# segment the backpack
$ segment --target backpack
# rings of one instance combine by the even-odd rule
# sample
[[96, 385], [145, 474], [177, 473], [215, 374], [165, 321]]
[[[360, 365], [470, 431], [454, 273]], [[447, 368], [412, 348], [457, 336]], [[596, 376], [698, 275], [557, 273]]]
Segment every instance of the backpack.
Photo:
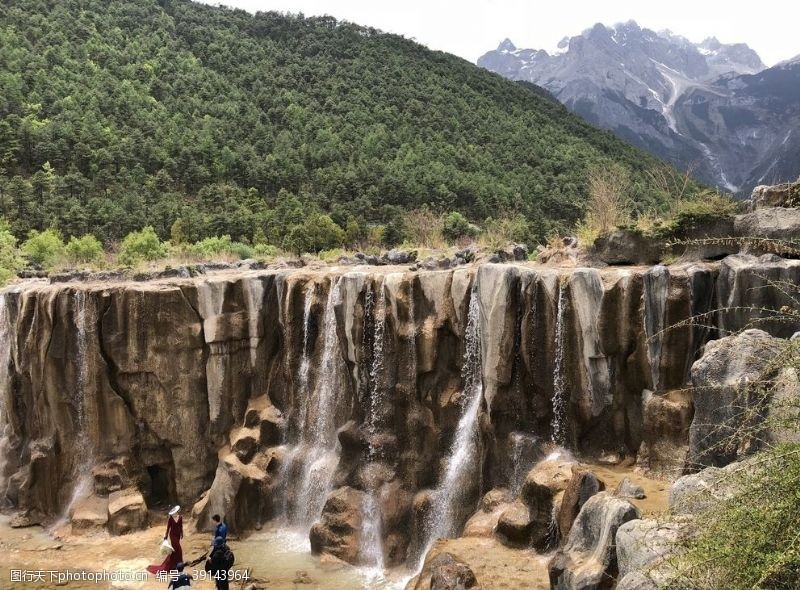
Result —
[[235, 558], [234, 554], [230, 548], [226, 545], [224, 554], [223, 556], [225, 565], [227, 570], [230, 570], [233, 566], [235, 562]]

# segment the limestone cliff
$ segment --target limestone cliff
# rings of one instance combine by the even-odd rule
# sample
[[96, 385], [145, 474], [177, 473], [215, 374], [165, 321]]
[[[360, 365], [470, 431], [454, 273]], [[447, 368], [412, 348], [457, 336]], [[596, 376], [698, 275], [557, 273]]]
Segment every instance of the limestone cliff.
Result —
[[[33, 519], [56, 518], [83, 496], [106, 496], [120, 489], [138, 488], [149, 506], [177, 502], [194, 508], [202, 526], [211, 513], [225, 511], [233, 527], [243, 530], [278, 517], [312, 532], [312, 546], [352, 561], [399, 562], [421, 547], [419, 519], [427, 518], [425, 490], [441, 490], [459, 459], [459, 445], [474, 445], [469, 459], [457, 464], [470, 483], [461, 499], [469, 509], [450, 515], [457, 530], [488, 489], [514, 486], [519, 462], [537, 451], [520, 446], [520, 440], [559, 441], [581, 456], [635, 455], [645, 442], [646, 469], [659, 462], [662, 439], [681, 446], [681, 435], [646, 417], [647, 404], [683, 386], [705, 340], [748, 325], [760, 312], [741, 308], [724, 316], [707, 314], [702, 323], [681, 323], [717, 307], [745, 302], [763, 274], [797, 282], [800, 262], [739, 256], [718, 263], [648, 268], [556, 269], [520, 264], [487, 264], [450, 270], [413, 272], [394, 267], [251, 271], [145, 282], [62, 284], [30, 283], [4, 291], [0, 302], [0, 380], [3, 429], [2, 486], [11, 503]], [[787, 303], [778, 289], [759, 289], [759, 304], [779, 307]], [[792, 327], [763, 325], [781, 335]]]

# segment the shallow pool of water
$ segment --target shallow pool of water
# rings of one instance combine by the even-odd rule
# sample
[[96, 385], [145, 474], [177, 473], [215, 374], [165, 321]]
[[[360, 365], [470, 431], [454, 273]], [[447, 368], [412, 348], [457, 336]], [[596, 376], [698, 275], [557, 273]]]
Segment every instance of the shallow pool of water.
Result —
[[250, 569], [254, 577], [267, 581], [269, 589], [329, 589], [402, 590], [411, 575], [407, 570], [400, 568], [384, 572], [363, 568], [357, 568], [337, 561], [322, 559], [310, 553], [310, 547], [307, 534], [296, 533], [278, 529], [270, 529], [251, 535], [244, 541], [232, 544], [236, 552], [237, 567]]

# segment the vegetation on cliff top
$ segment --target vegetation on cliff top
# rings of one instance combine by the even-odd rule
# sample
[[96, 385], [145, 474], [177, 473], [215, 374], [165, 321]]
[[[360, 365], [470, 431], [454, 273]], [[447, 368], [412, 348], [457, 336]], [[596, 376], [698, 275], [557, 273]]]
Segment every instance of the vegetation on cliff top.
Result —
[[342, 246], [365, 240], [376, 225], [383, 243], [400, 242], [409, 230], [400, 214], [427, 205], [436, 213], [460, 212], [471, 222], [483, 223], [487, 217], [516, 219], [529, 243], [542, 239], [550, 230], [571, 227], [583, 214], [588, 191], [588, 170], [616, 164], [631, 178], [630, 200], [638, 210], [663, 207], [665, 196], [650, 172], [664, 165], [583, 122], [537, 90], [507, 81], [453, 56], [429, 50], [402, 37], [325, 18], [250, 13], [179, 0], [8, 0], [0, 5], [0, 212], [20, 241], [32, 230], [58, 229], [65, 239], [91, 233], [108, 245], [149, 224], [162, 240], [169, 238], [175, 222], [187, 243], [225, 234], [236, 242], [265, 242], [283, 248], [302, 249], [309, 217], [323, 226], [326, 248], [331, 232]]

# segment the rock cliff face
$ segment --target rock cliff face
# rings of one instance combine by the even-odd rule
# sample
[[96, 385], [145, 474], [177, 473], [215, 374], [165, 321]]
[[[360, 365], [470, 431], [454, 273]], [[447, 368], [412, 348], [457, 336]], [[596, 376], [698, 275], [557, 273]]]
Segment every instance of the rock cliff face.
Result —
[[[224, 512], [239, 531], [279, 518], [311, 532], [312, 546], [351, 561], [383, 565], [417, 558], [436, 534], [457, 534], [485, 492], [493, 488], [517, 489], [546, 442], [560, 443], [587, 459], [602, 454], [635, 455], [644, 441], [655, 465], [665, 444], [673, 458], [675, 431], [645, 417], [645, 401], [682, 387], [704, 342], [716, 332], [696, 323], [665, 329], [719, 304], [740, 300], [759, 279], [759, 258], [739, 257], [722, 264], [651, 268], [567, 269], [491, 264], [434, 272], [411, 272], [392, 267], [352, 269], [256, 271], [137, 283], [58, 285], [35, 283], [5, 291], [0, 299], [0, 387], [2, 391], [2, 492], [30, 521], [58, 517], [79, 506], [97, 506], [139, 490], [149, 507], [175, 502], [193, 506], [201, 527], [214, 512]], [[756, 312], [740, 310], [723, 318], [709, 316], [708, 323], [731, 330], [744, 326]], [[772, 262], [777, 277], [796, 276], [800, 262]], [[125, 531], [142, 523], [135, 513], [125, 518]], [[780, 302], [781, 295], [765, 290], [760, 297]]]

